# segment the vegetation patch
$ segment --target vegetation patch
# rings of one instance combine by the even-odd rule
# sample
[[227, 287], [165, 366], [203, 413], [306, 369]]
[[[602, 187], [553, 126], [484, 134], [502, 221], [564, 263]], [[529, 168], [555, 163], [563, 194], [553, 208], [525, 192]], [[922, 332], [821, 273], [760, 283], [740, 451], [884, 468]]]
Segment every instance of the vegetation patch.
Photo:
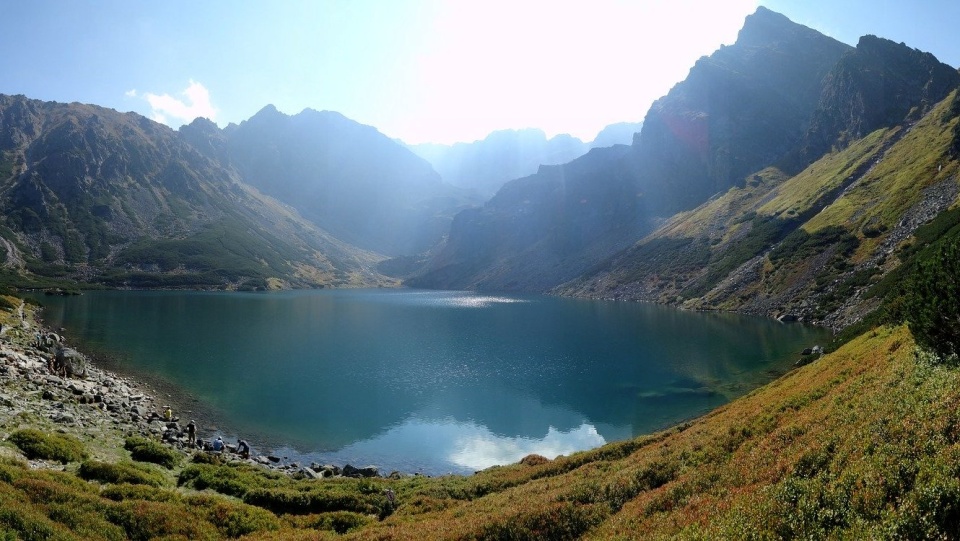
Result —
[[77, 474], [83, 479], [97, 481], [103, 483], [112, 483], [116, 484], [123, 483], [138, 485], [147, 485], [155, 487], [162, 486], [164, 479], [162, 474], [145, 465], [137, 464], [128, 462], [110, 463], [93, 460], [89, 460], [82, 463]]
[[181, 455], [176, 451], [166, 446], [159, 442], [138, 436], [126, 438], [124, 448], [131, 452], [132, 458], [137, 461], [154, 463], [165, 467], [171, 469], [178, 465], [181, 459]]
[[84, 444], [72, 436], [61, 434], [44, 432], [36, 429], [28, 428], [18, 430], [9, 436], [9, 440], [21, 450], [28, 458], [33, 459], [55, 460], [64, 464], [84, 460], [87, 456]]

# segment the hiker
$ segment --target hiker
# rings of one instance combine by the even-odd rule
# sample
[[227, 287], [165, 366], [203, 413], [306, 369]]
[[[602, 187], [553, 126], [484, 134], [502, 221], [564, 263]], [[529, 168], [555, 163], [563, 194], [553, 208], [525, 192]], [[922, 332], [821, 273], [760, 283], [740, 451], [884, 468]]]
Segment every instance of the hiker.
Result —
[[191, 420], [186, 427], [187, 429], [188, 441], [191, 446], [196, 446], [196, 424], [194, 420]]
[[163, 416], [165, 421], [169, 422], [173, 420], [173, 415], [172, 410], [170, 406], [164, 406], [164, 411]]
[[224, 448], [224, 443], [221, 437], [219, 435], [213, 443], [213, 451], [216, 452], [222, 452]]
[[245, 459], [249, 458], [250, 452], [250, 448], [247, 442], [242, 439], [238, 439], [237, 446], [237, 452], [241, 457]]

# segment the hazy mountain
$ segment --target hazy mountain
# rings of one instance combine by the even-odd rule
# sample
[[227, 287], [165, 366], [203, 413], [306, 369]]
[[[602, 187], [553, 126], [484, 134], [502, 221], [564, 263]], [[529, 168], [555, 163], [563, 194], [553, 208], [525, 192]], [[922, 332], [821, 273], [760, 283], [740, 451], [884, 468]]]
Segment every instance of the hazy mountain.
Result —
[[341, 242], [244, 184], [236, 173], [197, 151], [169, 128], [141, 116], [88, 105], [43, 102], [19, 96], [0, 96], [0, 205], [6, 266], [26, 270], [41, 276], [99, 281], [112, 285], [236, 287], [299, 286], [384, 283], [368, 269], [377, 259]]
[[235, 168], [246, 182], [296, 209], [305, 217], [343, 241], [370, 250], [390, 255], [412, 254], [425, 250], [437, 242], [447, 230], [454, 211], [469, 205], [464, 192], [444, 183], [428, 163], [370, 126], [365, 126], [334, 112], [307, 110], [290, 117], [268, 105], [246, 122], [221, 131], [207, 121], [198, 120], [182, 129], [183, 137], [196, 147]]
[[450, 145], [428, 143], [407, 146], [415, 153], [428, 161], [444, 180], [462, 188], [473, 190], [486, 200], [508, 181], [535, 173], [541, 165], [556, 165], [568, 162], [586, 153], [589, 149], [620, 144], [630, 145], [635, 133], [639, 132], [642, 124], [624, 122], [606, 126], [597, 136], [593, 142], [587, 143], [567, 134], [558, 135], [548, 139], [543, 131], [536, 129], [494, 131], [482, 140]]
[[430, 163], [445, 181], [462, 188], [473, 190], [485, 199], [490, 197], [507, 181], [534, 173], [540, 165], [553, 165], [567, 162], [584, 154], [590, 148], [585, 143], [569, 135], [559, 135], [548, 139], [542, 130], [534, 129], [494, 131], [481, 141], [448, 145], [428, 143], [408, 146], [412, 151]]
[[[481, 209], [457, 218], [442, 251], [428, 263], [423, 275], [410, 283], [441, 287], [501, 287], [527, 290], [548, 287], [553, 278], [584, 270], [652, 228], [659, 221], [680, 210], [694, 207], [713, 195], [744, 181], [746, 175], [785, 158], [802, 141], [818, 104], [823, 79], [842, 56], [852, 48], [762, 7], [748, 17], [736, 43], [699, 60], [686, 78], [652, 106], [632, 146], [601, 154], [608, 159], [591, 159], [578, 163], [574, 177], [565, 166], [555, 170], [545, 168], [533, 176], [512, 181]], [[495, 258], [459, 259], [452, 254], [467, 254], [477, 242], [501, 246]], [[576, 197], [577, 189], [569, 190], [580, 182], [590, 185], [590, 194], [622, 194], [614, 207], [603, 198]], [[516, 217], [533, 214], [541, 228], [516, 227]], [[581, 236], [563, 224], [591, 223], [589, 231]], [[572, 233], [578, 240], [573, 244], [551, 240]]]
[[612, 147], [598, 148], [567, 164], [541, 167], [536, 174], [509, 182], [481, 208], [463, 211], [456, 216], [446, 243], [430, 257], [425, 271], [408, 281], [410, 285], [443, 288], [473, 288], [487, 290], [540, 290], [576, 276], [595, 261], [627, 245], [635, 236], [639, 225], [633, 222], [640, 212], [636, 205], [641, 203], [629, 180], [633, 177], [630, 146], [619, 145]]
[[643, 122], [638, 122], [634, 123], [628, 122], [622, 122], [609, 125], [602, 129], [591, 143], [589, 144], [590, 148], [597, 148], [622, 144], [631, 145], [635, 135], [641, 131]]

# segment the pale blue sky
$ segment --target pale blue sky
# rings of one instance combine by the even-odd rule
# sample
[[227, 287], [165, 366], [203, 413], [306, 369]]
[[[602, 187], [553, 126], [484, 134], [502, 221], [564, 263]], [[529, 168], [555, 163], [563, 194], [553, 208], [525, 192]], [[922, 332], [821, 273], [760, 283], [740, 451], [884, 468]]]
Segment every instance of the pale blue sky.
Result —
[[[550, 134], [569, 133], [589, 141], [607, 123], [641, 120], [651, 102], [684, 77], [696, 59], [734, 41], [745, 17], [756, 9], [757, 0], [694, 1], [614, 0], [571, 1], [523, 0], [284, 0], [272, 2], [224, 0], [145, 2], [126, 1], [3, 0], [4, 25], [0, 35], [0, 92], [45, 100], [92, 103], [125, 111], [135, 111], [177, 127], [197, 115], [210, 117], [221, 126], [248, 118], [269, 102], [291, 115], [305, 108], [334, 110], [410, 143], [472, 141], [496, 129], [536, 127]], [[759, 3], [851, 45], [868, 32], [930, 52], [955, 67], [960, 65], [960, 44], [955, 28], [960, 16], [960, 1], [764, 0]]]

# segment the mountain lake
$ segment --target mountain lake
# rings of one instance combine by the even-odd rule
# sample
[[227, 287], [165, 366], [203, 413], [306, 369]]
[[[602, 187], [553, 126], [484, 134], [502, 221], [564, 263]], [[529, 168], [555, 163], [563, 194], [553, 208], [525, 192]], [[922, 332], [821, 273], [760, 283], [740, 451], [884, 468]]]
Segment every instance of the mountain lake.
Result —
[[536, 453], [551, 458], [650, 433], [701, 415], [791, 370], [804, 348], [828, 342], [831, 333], [823, 329], [727, 313], [700, 313], [641, 303], [402, 289], [349, 290], [343, 289], [257, 293], [156, 291], [103, 291], [72, 297], [38, 296], [47, 326], [64, 329], [71, 344], [94, 357], [96, 365], [150, 384], [183, 420], [198, 419], [201, 437], [247, 438], [256, 454], [278, 454], [289, 462], [376, 465], [383, 474], [393, 471], [428, 474], [469, 473]]

